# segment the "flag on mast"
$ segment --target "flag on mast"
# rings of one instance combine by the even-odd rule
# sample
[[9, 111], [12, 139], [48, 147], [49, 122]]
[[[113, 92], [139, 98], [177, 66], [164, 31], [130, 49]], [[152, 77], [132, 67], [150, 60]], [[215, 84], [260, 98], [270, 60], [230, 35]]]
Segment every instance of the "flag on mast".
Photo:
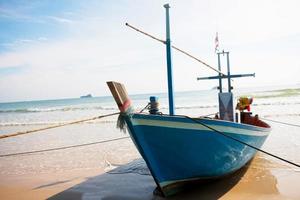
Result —
[[219, 50], [219, 45], [218, 32], [216, 32], [215, 43], [215, 52], [218, 52]]

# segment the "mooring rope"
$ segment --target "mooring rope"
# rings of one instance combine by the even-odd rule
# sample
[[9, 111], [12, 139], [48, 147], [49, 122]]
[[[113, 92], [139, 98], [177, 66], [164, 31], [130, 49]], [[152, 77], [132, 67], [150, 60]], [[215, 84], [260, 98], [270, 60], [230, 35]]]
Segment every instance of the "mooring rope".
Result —
[[131, 137], [127, 136], [125, 137], [121, 137], [108, 140], [100, 141], [89, 143], [80, 144], [76, 145], [60, 147], [55, 148], [47, 149], [32, 151], [23, 152], [15, 153], [0, 155], [0, 157], [8, 157], [13, 156], [24, 155], [38, 153], [53, 151], [60, 150], [68, 149], [73, 148], [87, 146], [98, 144], [106, 143], [116, 141], [126, 139]]
[[148, 103], [143, 109], [138, 112], [141, 113], [145, 110], [150, 107], [150, 103]]
[[261, 119], [269, 121], [276, 123], [287, 125], [296, 127], [300, 127], [300, 125], [296, 124], [294, 124], [283, 122], [270, 119], [260, 117]]
[[85, 122], [94, 120], [106, 117], [116, 115], [121, 113], [119, 112], [115, 113], [114, 113], [98, 116], [86, 119], [74, 121], [60, 124], [52, 126], [46, 127], [41, 128], [32, 130], [25, 131], [13, 133], [10, 134], [0, 135], [0, 139], [8, 138], [31, 133], [45, 130], [50, 129], [51, 129], [68, 125], [70, 125]]
[[[199, 124], [225, 137], [240, 143], [258, 151], [285, 162], [300, 168], [300, 165], [294, 162], [288, 160], [276, 155], [256, 147], [252, 145], [235, 138], [231, 136], [227, 135], [222, 132], [211, 127], [199, 121], [198, 120], [185, 115], [176, 115], [174, 116], [184, 117], [193, 121], [194, 122]], [[8, 154], [0, 155], [0, 157], [7, 157], [11, 156], [24, 155], [36, 153], [46, 152], [66, 149], [79, 147], [93, 145], [97, 144], [104, 143], [130, 138], [129, 136], [125, 137], [115, 138], [113, 139], [95, 142], [76, 145], [62, 147], [47, 149], [33, 151], [23, 152]], [[116, 115], [121, 113], [119, 112], [117, 113], [113, 113], [82, 120], [75, 121], [58, 125], [32, 130], [31, 131], [19, 132], [0, 136], [0, 139], [17, 136], [17, 135], [21, 135], [30, 133], [49, 129], [78, 123], [99, 119], [105, 117]]]
[[175, 115], [177, 116], [184, 117], [193, 121], [196, 123], [197, 123], [225, 137], [240, 143], [258, 151], [263, 153], [280, 160], [282, 161], [290, 164], [300, 168], [300, 164], [298, 164], [283, 158], [269, 152], [263, 150], [252, 145], [235, 138], [225, 134], [224, 133], [213, 128], [201, 122], [196, 119], [192, 118], [188, 116], [182, 115]]

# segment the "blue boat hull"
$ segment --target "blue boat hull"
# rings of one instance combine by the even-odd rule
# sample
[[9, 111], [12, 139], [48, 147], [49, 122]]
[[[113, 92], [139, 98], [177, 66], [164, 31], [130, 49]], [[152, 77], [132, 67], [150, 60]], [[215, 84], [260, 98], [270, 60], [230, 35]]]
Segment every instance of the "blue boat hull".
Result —
[[[166, 196], [176, 192], [173, 186], [177, 185], [183, 182], [215, 178], [227, 175], [243, 167], [255, 155], [256, 150], [224, 136], [188, 118], [176, 116], [144, 115], [145, 114], [133, 114], [126, 117], [126, 120], [131, 137], [140, 153], [146, 162], [158, 186]], [[259, 148], [262, 146], [271, 129], [219, 120], [205, 119], [196, 119], [200, 122], [223, 133]]]

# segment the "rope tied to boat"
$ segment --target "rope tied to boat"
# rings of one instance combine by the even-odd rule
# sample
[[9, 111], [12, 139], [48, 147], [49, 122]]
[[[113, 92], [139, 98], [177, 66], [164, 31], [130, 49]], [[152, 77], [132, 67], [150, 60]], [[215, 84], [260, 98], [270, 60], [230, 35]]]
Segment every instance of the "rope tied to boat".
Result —
[[131, 114], [134, 113], [134, 109], [130, 104], [125, 111], [119, 113], [119, 115], [117, 121], [116, 128], [120, 130], [121, 132], [126, 133], [127, 129], [126, 117], [130, 117]]
[[127, 127], [126, 121], [125, 117], [126, 119], [126, 114], [122, 113], [120, 113], [117, 120], [116, 128], [120, 130], [121, 132], [126, 133]]
[[118, 113], [112, 113], [103, 115], [90, 118], [86, 119], [79, 120], [70, 122], [63, 123], [56, 125], [40, 128], [31, 130], [18, 132], [9, 134], [1, 135], [0, 134], [0, 139], [1, 139], [23, 135], [40, 131], [56, 128], [69, 125], [85, 122], [90, 121], [96, 120], [102, 118], [117, 115], [121, 112], [116, 112]]
[[[300, 168], [300, 164], [298, 164], [296, 163], [283, 158], [271, 153], [256, 147], [252, 145], [235, 138], [220, 131], [203, 123], [198, 120], [185, 115], [175, 115], [177, 116], [184, 117], [193, 121], [194, 122], [199, 124], [227, 138], [235, 141], [251, 148], [258, 151], [263, 153], [280, 160], [284, 162], [288, 163], [299, 168]], [[200, 119], [199, 117], [198, 119]]]
[[300, 125], [296, 124], [289, 123], [275, 120], [271, 119], [265, 118], [260, 117], [261, 119], [276, 123], [290, 126], [299, 127], [300, 129]]

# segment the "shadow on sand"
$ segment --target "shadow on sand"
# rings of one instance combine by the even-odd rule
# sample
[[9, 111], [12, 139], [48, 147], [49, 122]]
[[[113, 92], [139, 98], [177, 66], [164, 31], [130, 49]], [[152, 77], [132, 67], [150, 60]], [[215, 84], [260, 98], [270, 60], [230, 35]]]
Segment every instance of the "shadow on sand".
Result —
[[146, 165], [142, 159], [138, 159], [127, 164], [116, 168], [106, 173], [90, 178], [83, 182], [68, 189], [47, 199], [50, 200], [79, 200], [83, 199], [112, 200], [120, 199], [124, 200], [147, 199], [157, 200], [166, 199], [174, 200], [181, 199], [192, 200], [201, 198], [202, 199], [218, 199], [228, 192], [231, 188], [239, 182], [248, 168], [249, 164], [230, 176], [203, 184], [191, 184], [188, 189], [174, 196], [166, 198], [154, 195], [153, 192], [156, 187], [155, 183]]

